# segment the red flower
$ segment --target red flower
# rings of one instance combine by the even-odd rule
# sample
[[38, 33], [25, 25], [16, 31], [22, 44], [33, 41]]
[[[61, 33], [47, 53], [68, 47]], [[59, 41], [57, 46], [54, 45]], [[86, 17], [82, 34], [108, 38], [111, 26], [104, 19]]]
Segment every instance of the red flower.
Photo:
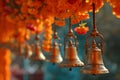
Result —
[[37, 30], [36, 27], [35, 27], [31, 24], [30, 23], [27, 27], [27, 29], [29, 29], [31, 31], [36, 31]]
[[89, 28], [84, 26], [82, 23], [82, 26], [77, 27], [73, 30], [78, 34], [79, 34], [83, 35], [86, 34], [89, 30]]

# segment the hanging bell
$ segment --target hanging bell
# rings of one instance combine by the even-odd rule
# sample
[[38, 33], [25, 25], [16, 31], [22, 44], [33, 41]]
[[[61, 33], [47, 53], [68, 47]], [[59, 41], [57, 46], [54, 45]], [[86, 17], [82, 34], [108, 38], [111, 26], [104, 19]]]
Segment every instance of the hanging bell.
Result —
[[67, 47], [65, 47], [65, 51], [64, 55], [63, 62], [58, 65], [61, 67], [67, 67], [71, 68], [72, 67], [77, 67], [85, 65], [84, 64], [79, 58], [77, 54], [78, 53], [76, 48], [77, 47], [73, 46], [72, 40], [71, 42], [70, 40]]
[[39, 43], [36, 43], [35, 48], [34, 60], [45, 60], [46, 58], [43, 54], [40, 48], [40, 47]]
[[81, 69], [81, 73], [87, 74], [91, 74], [95, 75], [98, 74], [102, 74], [109, 73], [108, 69], [105, 68], [107, 67], [105, 67], [103, 62], [101, 49], [99, 49], [96, 45], [95, 40], [92, 44], [92, 48], [89, 49], [87, 55], [86, 54], [87, 61], [85, 62], [87, 62], [85, 66]]
[[35, 50], [34, 48], [35, 52], [33, 55], [34, 60], [45, 60], [46, 58], [43, 54], [41, 50], [41, 48], [39, 42], [39, 35], [36, 31], [35, 40]]
[[54, 42], [54, 44], [52, 48], [51, 49], [51, 53], [52, 53], [50, 57], [50, 62], [55, 63], [59, 63], [63, 61], [61, 60], [63, 60], [60, 52], [59, 45], [57, 42]]
[[53, 63], [53, 64], [62, 62], [62, 59], [63, 61], [61, 54], [59, 46], [60, 48], [60, 39], [57, 34], [56, 27], [55, 23], [54, 25], [54, 29], [53, 40], [53, 44], [51, 48], [51, 53], [49, 61]]
[[75, 35], [73, 34], [71, 22], [71, 17], [69, 17], [69, 24], [70, 22], [68, 33], [65, 37], [64, 40], [64, 56], [63, 61], [58, 65], [61, 67], [69, 67], [70, 72], [71, 70], [71, 68], [74, 67], [84, 66], [84, 64], [79, 58], [77, 54], [78, 54], [78, 49], [77, 44], [78, 46], [77, 42], [78, 43]]
[[32, 52], [31, 48], [27, 43], [25, 47], [25, 53], [24, 51], [25, 57], [26, 58], [30, 58], [32, 54]]
[[[101, 35], [103, 34], [101, 34], [97, 31], [97, 27], [95, 25], [95, 3], [92, 4], [93, 10], [93, 29], [91, 33], [92, 34], [89, 34], [86, 38], [86, 65], [81, 69], [81, 73], [88, 74], [94, 74], [92, 75], [101, 74], [105, 74], [110, 72], [108, 70], [104, 65], [102, 57], [103, 51], [104, 37]], [[87, 39], [92, 38], [92, 46], [89, 50], [88, 48], [88, 44], [89, 40]], [[97, 43], [94, 41], [98, 41], [98, 39], [100, 39], [99, 42], [100, 41], [100, 45], [98, 45], [99, 43], [95, 44]], [[99, 38], [97, 38], [98, 36]], [[98, 48], [99, 47], [101, 48]]]

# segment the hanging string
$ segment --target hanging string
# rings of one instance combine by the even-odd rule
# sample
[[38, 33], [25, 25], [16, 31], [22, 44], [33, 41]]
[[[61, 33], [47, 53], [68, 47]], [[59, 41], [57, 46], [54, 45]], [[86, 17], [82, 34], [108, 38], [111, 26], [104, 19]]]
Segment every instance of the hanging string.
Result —
[[69, 30], [70, 32], [72, 28], [71, 21], [71, 17], [69, 17]]
[[56, 25], [54, 23], [54, 38], [55, 40], [56, 32]]
[[93, 13], [93, 30], [96, 30], [95, 19], [95, 3], [92, 3]]

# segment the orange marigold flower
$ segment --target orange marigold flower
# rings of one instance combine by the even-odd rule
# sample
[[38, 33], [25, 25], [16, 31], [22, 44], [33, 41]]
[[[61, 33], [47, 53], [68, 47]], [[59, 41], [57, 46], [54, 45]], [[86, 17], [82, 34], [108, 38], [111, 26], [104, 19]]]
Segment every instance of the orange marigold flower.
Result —
[[112, 8], [113, 14], [118, 18], [120, 18], [120, 7], [119, 6], [115, 6], [117, 7]]
[[80, 26], [75, 28], [74, 31], [79, 34], [83, 35], [86, 34], [89, 30], [89, 28], [84, 26], [86, 25], [84, 24], [83, 22]]

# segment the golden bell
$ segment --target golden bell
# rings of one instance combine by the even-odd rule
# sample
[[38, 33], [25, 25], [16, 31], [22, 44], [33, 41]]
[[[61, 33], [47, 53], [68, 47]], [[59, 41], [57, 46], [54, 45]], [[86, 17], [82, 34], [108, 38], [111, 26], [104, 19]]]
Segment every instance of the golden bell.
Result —
[[105, 68], [107, 67], [105, 67], [103, 62], [101, 48], [100, 50], [97, 46], [96, 48], [96, 44], [95, 41], [92, 45], [92, 49], [91, 47], [88, 51], [88, 54], [86, 56], [87, 60], [85, 61], [87, 62], [85, 66], [81, 69], [81, 73], [88, 74], [94, 74], [92, 75], [100, 74], [104, 74], [109, 73], [108, 69]]
[[40, 47], [39, 43], [36, 43], [35, 48], [34, 60], [45, 60], [46, 58], [43, 54], [40, 48]]
[[52, 53], [50, 57], [50, 62], [55, 63], [59, 63], [63, 61], [61, 60], [63, 60], [60, 52], [59, 45], [56, 41], [51, 49], [51, 53]]
[[25, 53], [25, 58], [30, 58], [32, 54], [32, 52], [31, 47], [27, 44], [26, 44], [25, 48], [25, 52], [24, 55]]
[[68, 68], [75, 67], [84, 66], [84, 64], [79, 58], [77, 54], [78, 52], [77, 53], [77, 49], [74, 45], [73, 47], [73, 44], [70, 40], [67, 47], [65, 47], [65, 51], [64, 55], [63, 62], [58, 65], [61, 67], [70, 67]]

